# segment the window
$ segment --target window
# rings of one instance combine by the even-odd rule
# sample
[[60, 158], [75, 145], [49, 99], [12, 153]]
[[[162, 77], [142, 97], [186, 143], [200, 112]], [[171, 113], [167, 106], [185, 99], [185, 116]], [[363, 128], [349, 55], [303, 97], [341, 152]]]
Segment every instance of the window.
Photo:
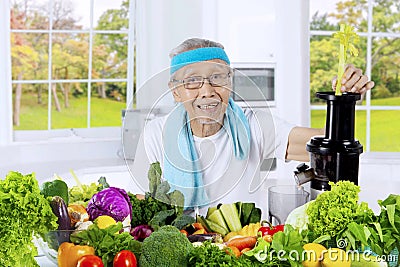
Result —
[[[64, 135], [87, 133], [92, 127], [108, 136], [103, 129], [121, 127], [121, 111], [132, 104], [133, 86], [133, 49], [134, 35], [132, 20], [135, 5], [127, 0], [108, 1], [104, 0], [81, 1], [77, 0], [10, 0], [10, 36], [11, 50], [13, 118], [14, 141], [39, 138], [50, 135]], [[39, 133], [46, 130], [46, 136]], [[0, 112], [10, 112], [8, 109]]]
[[373, 90], [366, 93], [356, 107], [356, 131], [355, 136], [364, 145], [364, 151], [379, 152], [400, 152], [400, 125], [399, 121], [400, 115], [400, 30], [400, 6], [398, 1], [392, 0], [332, 0], [328, 1], [310, 0], [310, 55], [311, 121], [311, 127], [323, 127], [325, 120], [325, 105], [314, 98], [315, 92], [331, 90], [330, 79], [335, 75], [337, 67], [337, 60], [335, 56], [337, 47], [331, 35], [338, 30], [339, 23], [344, 23], [352, 25], [360, 36], [359, 49], [359, 57], [350, 59], [355, 65], [364, 69], [366, 74], [376, 83]]

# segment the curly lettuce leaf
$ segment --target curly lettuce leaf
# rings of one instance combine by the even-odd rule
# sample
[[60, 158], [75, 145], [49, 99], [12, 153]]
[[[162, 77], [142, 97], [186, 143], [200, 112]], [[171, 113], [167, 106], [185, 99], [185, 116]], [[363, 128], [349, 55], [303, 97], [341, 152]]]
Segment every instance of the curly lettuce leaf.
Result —
[[49, 202], [40, 192], [39, 186], [34, 174], [23, 175], [17, 172], [9, 172], [5, 179], [0, 181], [0, 266], [11, 266], [15, 267], [24, 266], [38, 266], [34, 258], [37, 254], [37, 250], [32, 241], [33, 235], [41, 235], [49, 231], [57, 228], [57, 218], [53, 213]]
[[316, 234], [321, 236], [324, 235], [329, 235], [334, 238], [344, 231], [347, 226], [356, 218], [359, 205], [359, 197], [360, 187], [349, 181], [340, 181], [336, 183], [330, 183], [331, 187], [331, 191], [327, 191], [319, 195], [314, 202], [309, 205], [307, 209], [307, 213], [309, 218], [309, 228]]

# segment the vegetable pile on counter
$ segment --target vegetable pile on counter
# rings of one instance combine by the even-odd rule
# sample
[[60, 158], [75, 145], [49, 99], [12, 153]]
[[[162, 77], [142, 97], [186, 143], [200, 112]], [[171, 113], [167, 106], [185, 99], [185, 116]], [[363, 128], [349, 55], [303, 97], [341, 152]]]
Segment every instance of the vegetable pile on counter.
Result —
[[[40, 235], [46, 240], [49, 247], [56, 250], [59, 267], [78, 267], [93, 266], [121, 267], [138, 266], [142, 267], [167, 266], [309, 266], [321, 267], [340, 266], [388, 266], [386, 262], [381, 262], [374, 256], [355, 261], [345, 259], [332, 261], [328, 254], [344, 255], [349, 251], [371, 250], [379, 256], [391, 254], [400, 247], [400, 195], [392, 195], [380, 202], [381, 214], [374, 214], [366, 203], [359, 203], [358, 195], [360, 188], [351, 182], [343, 181], [331, 185], [332, 189], [319, 195], [316, 199], [294, 210], [289, 216], [285, 225], [273, 226], [262, 221], [261, 210], [253, 203], [240, 202], [219, 204], [208, 208], [207, 214], [193, 217], [185, 214], [183, 208], [184, 198], [181, 192], [172, 190], [167, 182], [162, 180], [160, 164], [156, 162], [151, 164], [148, 175], [150, 191], [141, 196], [108, 184], [104, 177], [89, 185], [81, 184], [76, 177], [77, 185], [70, 188], [59, 178], [45, 183], [40, 188], [34, 176], [11, 172], [5, 179], [0, 181], [0, 223], [1, 229], [0, 266], [37, 266], [33, 257], [37, 253], [31, 239], [33, 235]], [[317, 258], [311, 258], [308, 252], [312, 252]], [[345, 246], [337, 245], [344, 240]]]

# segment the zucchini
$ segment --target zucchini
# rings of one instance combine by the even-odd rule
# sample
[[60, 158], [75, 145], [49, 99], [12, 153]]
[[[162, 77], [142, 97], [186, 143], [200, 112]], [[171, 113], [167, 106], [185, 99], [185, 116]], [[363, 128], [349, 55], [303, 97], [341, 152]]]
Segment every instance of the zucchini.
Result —
[[238, 215], [241, 220], [241, 224], [244, 225], [246, 224], [242, 221], [242, 204], [244, 203], [240, 202], [237, 202], [235, 203], [238, 211]]
[[242, 226], [236, 205], [237, 204], [233, 203], [231, 204], [225, 204], [221, 205], [219, 209], [221, 212], [230, 231], [234, 232], [242, 230]]
[[253, 210], [254, 208], [255, 210], [255, 203], [249, 202], [243, 202], [241, 206], [241, 211], [240, 218], [242, 225], [246, 225], [249, 224], [250, 217]]
[[250, 217], [248, 223], [248, 224], [260, 222], [261, 220], [261, 209], [259, 208], [254, 208], [251, 212]]

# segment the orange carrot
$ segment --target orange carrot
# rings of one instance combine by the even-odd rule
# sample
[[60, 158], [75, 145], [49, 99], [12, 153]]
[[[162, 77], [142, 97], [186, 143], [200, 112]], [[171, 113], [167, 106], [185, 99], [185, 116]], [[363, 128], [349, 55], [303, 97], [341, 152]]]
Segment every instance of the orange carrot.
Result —
[[242, 251], [244, 248], [248, 248], [252, 249], [255, 245], [257, 241], [257, 238], [252, 236], [245, 236], [247, 237], [242, 237], [234, 238], [228, 241], [226, 244], [228, 247], [231, 246], [237, 247], [240, 250], [238, 251]]
[[192, 224], [192, 225], [196, 230], [203, 229], [204, 229], [204, 226], [200, 223], [196, 223], [198, 222]]
[[235, 256], [236, 258], [240, 256], [241, 254], [240, 250], [237, 247], [233, 246], [227, 246], [225, 250], [226, 253], [230, 255]]
[[186, 236], [188, 236], [188, 232], [186, 230], [183, 229], [179, 231], [184, 234]]
[[239, 252], [242, 254], [246, 252], [251, 250], [251, 248], [245, 248]]

